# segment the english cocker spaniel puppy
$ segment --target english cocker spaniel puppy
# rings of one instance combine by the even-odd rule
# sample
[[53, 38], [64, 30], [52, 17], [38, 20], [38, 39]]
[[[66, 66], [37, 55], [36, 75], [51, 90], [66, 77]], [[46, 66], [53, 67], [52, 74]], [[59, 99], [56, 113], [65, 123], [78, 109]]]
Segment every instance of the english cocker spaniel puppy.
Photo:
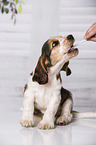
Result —
[[51, 129], [55, 127], [55, 124], [60, 125], [64, 125], [69, 123], [72, 119], [72, 107], [73, 105], [72, 96], [70, 92], [62, 87], [62, 82], [60, 74], [60, 71], [65, 71], [66, 75], [70, 75], [71, 71], [69, 67], [68, 68], [69, 61], [71, 58], [77, 56], [78, 52], [78, 49], [73, 47], [74, 39], [75, 38], [71, 35], [66, 36], [68, 37], [62, 37], [60, 36], [51, 38], [45, 42], [42, 48], [42, 52], [35, 69], [30, 75], [29, 78], [28, 83], [25, 87], [24, 94], [24, 99], [22, 111], [22, 116], [20, 122], [22, 126], [29, 127], [34, 126], [34, 114], [39, 116], [40, 114], [43, 115], [42, 119], [38, 125], [39, 129]]

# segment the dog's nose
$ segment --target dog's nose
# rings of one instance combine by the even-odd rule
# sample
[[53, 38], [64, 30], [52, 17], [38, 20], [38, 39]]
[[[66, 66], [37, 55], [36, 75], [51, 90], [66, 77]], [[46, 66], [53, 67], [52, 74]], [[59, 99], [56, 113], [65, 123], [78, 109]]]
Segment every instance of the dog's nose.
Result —
[[74, 39], [73, 35], [68, 35], [67, 38], [69, 40], [74, 40]]

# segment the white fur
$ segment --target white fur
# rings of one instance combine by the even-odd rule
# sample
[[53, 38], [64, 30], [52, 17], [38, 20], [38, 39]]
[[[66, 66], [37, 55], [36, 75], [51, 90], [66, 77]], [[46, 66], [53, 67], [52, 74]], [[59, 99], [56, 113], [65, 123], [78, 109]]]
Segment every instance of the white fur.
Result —
[[[28, 88], [25, 92], [24, 97], [23, 108], [23, 112], [21, 120], [21, 123], [24, 127], [25, 123], [24, 122], [24, 126], [23, 124], [24, 120], [32, 120], [34, 126], [33, 118], [34, 104], [35, 102], [37, 108], [38, 107], [42, 112], [43, 114], [44, 112], [43, 120], [40, 122], [39, 127], [39, 128], [43, 128], [41, 127], [42, 125], [40, 124], [44, 124], [43, 125], [48, 123], [49, 125], [48, 129], [49, 128], [54, 128], [54, 122], [55, 118], [54, 117], [57, 111], [60, 101], [61, 97], [60, 94], [61, 84], [59, 80], [57, 82], [56, 77], [53, 76], [53, 80], [52, 78], [49, 79], [48, 83], [44, 85], [40, 85], [36, 82], [33, 82], [32, 80], [32, 76], [30, 76], [28, 84]], [[50, 80], [52, 79], [52, 81]], [[29, 124], [28, 122], [27, 124]]]
[[[28, 86], [28, 87], [24, 94], [24, 99], [23, 106], [22, 110], [23, 112], [20, 123], [23, 125], [21, 126], [33, 126], [34, 124], [33, 114], [34, 112], [34, 103], [38, 109], [40, 109], [41, 112], [44, 113], [43, 119], [41, 121], [38, 126], [39, 128], [46, 129], [54, 128], [55, 115], [58, 109], [60, 103], [61, 97], [60, 93], [61, 87], [61, 81], [56, 79], [56, 74], [58, 74], [64, 63], [64, 62], [68, 61], [67, 55], [63, 55], [61, 58], [61, 59], [55, 66], [51, 67], [49, 72], [48, 75], [48, 83], [44, 85], [40, 85], [36, 82], [33, 82], [32, 80], [32, 76], [29, 77]], [[63, 53], [64, 52], [59, 49], [59, 53]], [[64, 50], [63, 47], [62, 49]]]

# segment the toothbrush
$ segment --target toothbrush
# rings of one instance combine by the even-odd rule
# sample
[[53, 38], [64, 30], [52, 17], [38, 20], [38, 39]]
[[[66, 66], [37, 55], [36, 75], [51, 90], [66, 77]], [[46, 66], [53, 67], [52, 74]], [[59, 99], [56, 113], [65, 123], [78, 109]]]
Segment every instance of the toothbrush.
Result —
[[83, 43], [87, 41], [88, 40], [84, 39], [82, 40], [73, 46], [74, 47], [76, 47]]

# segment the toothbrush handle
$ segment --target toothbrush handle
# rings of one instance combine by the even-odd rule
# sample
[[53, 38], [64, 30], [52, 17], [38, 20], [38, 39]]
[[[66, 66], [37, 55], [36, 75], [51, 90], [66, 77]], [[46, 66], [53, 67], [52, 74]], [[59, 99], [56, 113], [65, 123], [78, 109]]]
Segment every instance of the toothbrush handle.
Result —
[[87, 41], [88, 40], [84, 39], [82, 40], [78, 43], [73, 46], [76, 47], [81, 44]]

